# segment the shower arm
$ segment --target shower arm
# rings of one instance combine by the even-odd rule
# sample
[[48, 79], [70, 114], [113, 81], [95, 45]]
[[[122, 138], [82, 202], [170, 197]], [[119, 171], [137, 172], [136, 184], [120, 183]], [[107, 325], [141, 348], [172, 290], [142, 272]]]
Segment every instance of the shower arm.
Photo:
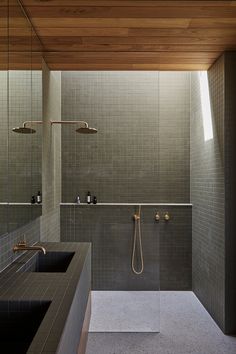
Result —
[[[59, 124], [63, 125], [64, 124], [72, 124], [74, 125], [83, 124], [84, 127], [87, 128], [89, 127], [88, 123], [84, 121], [56, 121], [52, 120], [51, 122], [50, 120], [51, 125], [55, 124]], [[27, 125], [31, 127], [33, 125], [38, 125], [42, 124], [42, 121], [26, 121], [23, 123], [23, 127], [26, 128], [27, 128]]]
[[[30, 124], [30, 128], [33, 124], [34, 125], [38, 124], [36, 125], [42, 124], [42, 121], [26, 121], [24, 122], [23, 123], [23, 128], [28, 128], [29, 126]], [[28, 124], [28, 127], [27, 126]]]
[[83, 121], [50, 121], [52, 126], [52, 124], [60, 124], [62, 125], [65, 124], [74, 125], [83, 124], [84, 126], [84, 128], [88, 128], [89, 126], [87, 122]]

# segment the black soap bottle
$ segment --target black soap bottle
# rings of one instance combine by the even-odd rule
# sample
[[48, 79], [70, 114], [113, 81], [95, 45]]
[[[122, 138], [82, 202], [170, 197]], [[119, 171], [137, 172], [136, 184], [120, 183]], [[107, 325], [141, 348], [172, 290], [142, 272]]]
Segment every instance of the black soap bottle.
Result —
[[87, 197], [87, 204], [91, 204], [91, 194], [88, 190]]
[[31, 204], [35, 204], [36, 202], [35, 196], [32, 196], [31, 199]]
[[42, 198], [41, 193], [39, 190], [38, 193], [36, 197], [36, 201], [38, 205], [39, 204], [42, 202]]
[[97, 204], [97, 197], [95, 195], [93, 198], [93, 204]]

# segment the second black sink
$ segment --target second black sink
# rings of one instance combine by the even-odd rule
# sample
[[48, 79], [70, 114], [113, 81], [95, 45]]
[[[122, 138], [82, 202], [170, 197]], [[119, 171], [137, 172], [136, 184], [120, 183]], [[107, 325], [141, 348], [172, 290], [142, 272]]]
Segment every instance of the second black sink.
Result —
[[45, 315], [50, 304], [50, 302], [31, 301], [0, 301], [0, 353], [19, 354], [25, 354], [31, 343]]

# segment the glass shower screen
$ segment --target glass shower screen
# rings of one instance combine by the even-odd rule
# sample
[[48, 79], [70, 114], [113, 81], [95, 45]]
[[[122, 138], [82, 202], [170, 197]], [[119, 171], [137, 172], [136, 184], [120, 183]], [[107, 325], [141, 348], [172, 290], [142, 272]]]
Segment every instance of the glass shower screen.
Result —
[[[94, 135], [81, 135], [62, 127], [62, 201], [66, 204], [76, 199], [76, 194], [80, 195], [81, 205], [62, 205], [62, 213], [69, 224], [61, 233], [67, 235], [64, 241], [69, 239], [80, 242], [92, 242], [92, 314], [90, 328], [90, 332], [160, 332], [160, 291], [159, 222], [154, 218], [158, 209], [159, 172], [159, 72], [122, 72], [94, 71], [92, 72], [62, 72], [62, 120], [82, 118], [98, 129], [98, 133]], [[86, 197], [88, 191], [97, 198], [97, 204], [86, 205]]]

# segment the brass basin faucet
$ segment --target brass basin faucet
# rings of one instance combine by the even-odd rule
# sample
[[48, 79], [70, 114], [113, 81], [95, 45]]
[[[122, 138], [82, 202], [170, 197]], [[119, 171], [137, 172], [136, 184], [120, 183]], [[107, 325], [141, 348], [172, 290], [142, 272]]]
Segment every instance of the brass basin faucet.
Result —
[[37, 250], [42, 251], [45, 256], [46, 253], [46, 249], [42, 246], [36, 245], [38, 246], [28, 246], [26, 243], [26, 241], [21, 241], [13, 247], [13, 251], [14, 253], [20, 251], [33, 250]]

